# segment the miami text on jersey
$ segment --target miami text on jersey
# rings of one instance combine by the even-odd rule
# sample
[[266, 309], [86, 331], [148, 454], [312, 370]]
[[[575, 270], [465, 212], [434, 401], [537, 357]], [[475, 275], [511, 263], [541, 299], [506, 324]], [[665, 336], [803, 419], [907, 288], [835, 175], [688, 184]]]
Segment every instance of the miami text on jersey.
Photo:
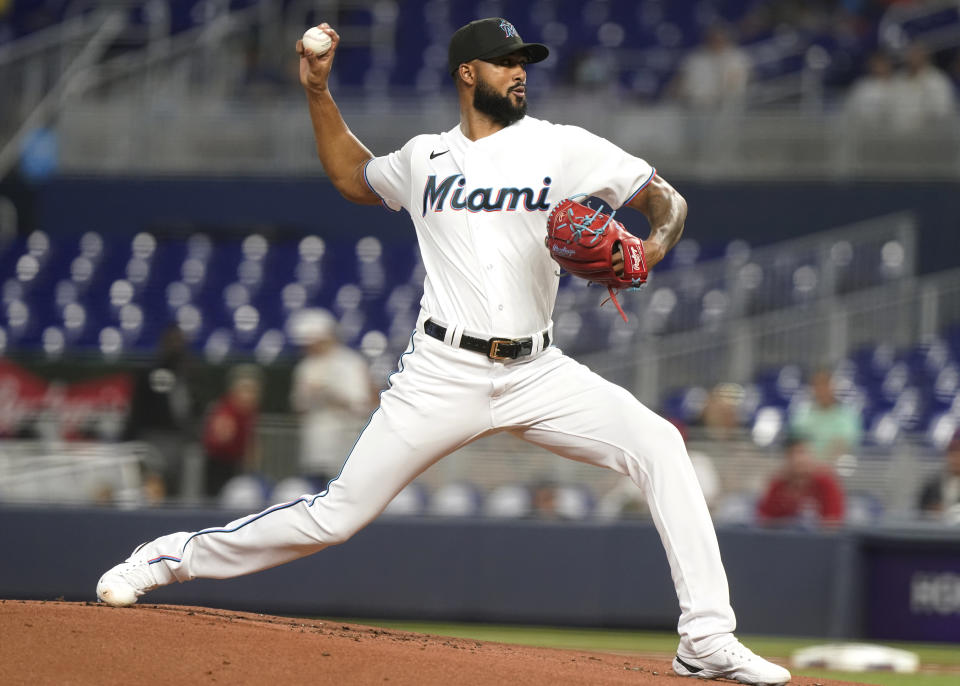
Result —
[[503, 187], [496, 191], [492, 188], [480, 188], [474, 189], [465, 194], [464, 188], [466, 181], [462, 174], [454, 174], [443, 179], [438, 186], [436, 175], [430, 175], [427, 179], [424, 190], [422, 217], [430, 209], [436, 212], [442, 211], [449, 196], [449, 206], [454, 210], [466, 209], [473, 212], [486, 211], [517, 211], [522, 196], [524, 208], [528, 211], [547, 211], [550, 206], [547, 200], [551, 178], [546, 176], [543, 180], [543, 187], [535, 198], [536, 191], [532, 188]]

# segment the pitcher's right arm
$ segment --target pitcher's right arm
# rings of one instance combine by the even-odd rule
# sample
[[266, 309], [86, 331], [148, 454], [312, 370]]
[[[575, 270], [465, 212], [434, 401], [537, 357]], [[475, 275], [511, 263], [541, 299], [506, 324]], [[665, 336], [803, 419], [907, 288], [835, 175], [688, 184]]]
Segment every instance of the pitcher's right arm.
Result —
[[297, 40], [296, 49], [300, 57], [299, 71], [301, 83], [305, 89], [319, 158], [331, 182], [346, 199], [359, 204], [380, 204], [380, 199], [367, 184], [364, 177], [364, 166], [374, 156], [348, 128], [328, 89], [328, 80], [333, 60], [339, 41], [339, 35], [325, 23], [318, 26], [332, 38], [332, 45], [321, 57], [303, 47], [302, 41]]

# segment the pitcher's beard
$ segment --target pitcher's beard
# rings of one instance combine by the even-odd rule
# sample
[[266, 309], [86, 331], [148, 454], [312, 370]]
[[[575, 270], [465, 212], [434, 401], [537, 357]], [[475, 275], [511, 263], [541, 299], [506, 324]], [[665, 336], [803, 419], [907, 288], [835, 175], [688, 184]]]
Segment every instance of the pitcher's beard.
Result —
[[527, 106], [525, 97], [518, 106], [512, 102], [511, 95], [501, 96], [485, 81], [479, 78], [474, 93], [473, 105], [475, 109], [491, 117], [496, 123], [507, 126], [523, 118], [526, 114]]

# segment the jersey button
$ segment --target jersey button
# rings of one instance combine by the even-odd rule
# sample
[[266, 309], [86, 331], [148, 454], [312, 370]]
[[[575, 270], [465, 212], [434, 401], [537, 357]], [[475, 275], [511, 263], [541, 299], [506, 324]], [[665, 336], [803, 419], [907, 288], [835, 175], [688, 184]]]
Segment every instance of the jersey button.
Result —
[[504, 307], [502, 304], [498, 306], [498, 310], [501, 311], [503, 311]]
[[492, 270], [493, 268], [493, 264], [489, 264], [485, 266], [487, 270]]

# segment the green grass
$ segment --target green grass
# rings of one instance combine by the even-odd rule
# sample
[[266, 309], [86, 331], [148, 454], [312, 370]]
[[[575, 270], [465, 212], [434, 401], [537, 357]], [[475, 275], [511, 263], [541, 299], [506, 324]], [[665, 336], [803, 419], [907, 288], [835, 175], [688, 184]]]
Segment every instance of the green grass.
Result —
[[[350, 620], [359, 623], [415, 632], [488, 641], [565, 649], [610, 652], [632, 652], [674, 654], [678, 641], [677, 634], [620, 630], [564, 628], [477, 624], [465, 624], [380, 620]], [[960, 682], [960, 650], [957, 645], [884, 642], [883, 644], [912, 651], [918, 654], [922, 666], [945, 666], [951, 673], [898, 674], [886, 672], [851, 673], [822, 670], [802, 670], [798, 675], [885, 686], [957, 686]], [[786, 663], [795, 650], [832, 641], [804, 638], [787, 638], [763, 636], [742, 636], [745, 643], [757, 653]]]

